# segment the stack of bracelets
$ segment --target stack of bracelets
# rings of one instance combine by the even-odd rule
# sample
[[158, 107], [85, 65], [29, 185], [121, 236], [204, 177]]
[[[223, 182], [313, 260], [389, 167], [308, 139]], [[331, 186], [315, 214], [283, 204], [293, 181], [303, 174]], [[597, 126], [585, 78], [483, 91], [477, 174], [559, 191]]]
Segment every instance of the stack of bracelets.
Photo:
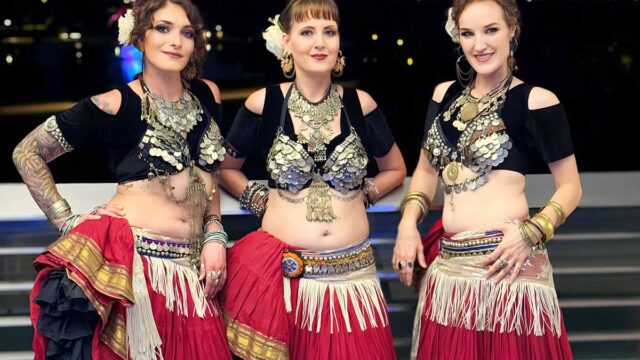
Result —
[[260, 183], [254, 182], [250, 182], [245, 188], [242, 193], [239, 199], [241, 204], [241, 208], [248, 210], [254, 215], [260, 218], [264, 215], [265, 210], [269, 195], [268, 188], [264, 185]]
[[[204, 233], [202, 241], [202, 247], [203, 247], [211, 243], [215, 243], [222, 244], [226, 248], [228, 244], [228, 236], [223, 227], [220, 216], [213, 214], [215, 215], [208, 215], [205, 219], [203, 227], [205, 233]], [[219, 226], [219, 230], [206, 231], [207, 227], [212, 224], [215, 224]]]
[[[66, 213], [68, 211], [72, 211], [68, 203], [65, 199], [60, 199], [50, 206], [45, 212], [46, 217], [53, 223], [55, 219], [56, 220], [60, 219], [62, 214]], [[74, 214], [64, 217], [62, 221], [58, 227], [58, 231], [65, 235], [74, 227], [77, 220], [80, 216]]]
[[401, 202], [400, 207], [401, 217], [403, 214], [406, 206], [410, 203], [416, 203], [419, 207], [421, 211], [421, 214], [419, 222], [422, 222], [426, 216], [428, 211], [431, 207], [431, 202], [427, 195], [423, 192], [419, 191], [413, 191], [408, 193], [407, 193]]
[[[560, 204], [550, 201], [541, 210], [530, 219], [524, 220], [519, 226], [519, 231], [523, 239], [527, 245], [533, 248], [547, 242], [553, 238], [555, 229], [563, 224], [566, 219], [566, 214], [563, 208]], [[556, 212], [558, 219], [558, 223], [554, 226], [550, 217], [542, 212], [546, 207], [550, 207]], [[535, 236], [536, 232], [539, 236]]]
[[365, 180], [363, 185], [362, 190], [365, 196], [364, 197], [365, 208], [368, 208], [374, 205], [379, 199], [379, 192], [377, 188], [373, 182], [369, 180]]

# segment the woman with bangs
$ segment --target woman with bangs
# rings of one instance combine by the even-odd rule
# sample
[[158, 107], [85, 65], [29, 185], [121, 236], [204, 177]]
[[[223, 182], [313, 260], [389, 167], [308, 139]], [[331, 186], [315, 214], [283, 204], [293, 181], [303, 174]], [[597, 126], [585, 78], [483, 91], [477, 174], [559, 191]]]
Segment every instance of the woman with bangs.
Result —
[[[366, 207], [402, 183], [406, 173], [403, 160], [381, 111], [374, 100], [364, 91], [342, 87], [333, 83], [332, 76], [342, 75], [345, 63], [340, 47], [338, 10], [333, 0], [292, 0], [264, 34], [268, 48], [279, 58], [284, 75], [295, 80], [262, 89], [250, 95], [238, 113], [227, 136], [228, 157], [221, 166], [221, 184], [239, 198], [243, 207], [262, 219], [261, 229], [250, 233], [236, 243], [228, 253], [228, 279], [221, 298], [227, 324], [227, 334], [232, 352], [245, 359], [395, 359], [386, 306], [378, 280], [370, 242]], [[248, 180], [240, 170], [246, 157], [254, 146], [267, 159], [268, 186]], [[372, 180], [365, 180], [367, 163], [374, 159], [380, 171]]]
[[[212, 81], [198, 79], [205, 58], [204, 26], [200, 13], [190, 0], [139, 0], [119, 21], [119, 42], [137, 47], [143, 54], [143, 70], [137, 79], [108, 92], [81, 100], [73, 107], [51, 117], [27, 136], [14, 150], [14, 162], [37, 204], [63, 235], [35, 260], [37, 275], [31, 295], [31, 317], [35, 330], [33, 345], [35, 359], [231, 359], [226, 341], [224, 320], [214, 296], [224, 284], [225, 271], [226, 235], [222, 227], [216, 180], [217, 168], [225, 153], [217, 122], [221, 121], [219, 90]], [[68, 204], [58, 192], [46, 163], [69, 151], [81, 151], [91, 147], [107, 148], [111, 168], [119, 183], [111, 200], [87, 214], [73, 214]]]
[[[572, 355], [554, 285], [546, 244], [578, 204], [581, 197], [581, 187], [566, 115], [558, 99], [551, 91], [531, 85], [512, 75], [516, 69], [514, 55], [520, 30], [518, 7], [515, 0], [454, 0], [446, 27], [454, 42], [459, 43], [461, 52], [457, 62], [458, 83], [451, 81], [436, 86], [428, 111], [421, 154], [407, 195], [402, 202], [402, 215], [392, 262], [404, 284], [411, 285], [415, 261], [428, 270], [420, 283], [420, 295], [414, 329], [412, 359], [571, 359]], [[548, 202], [533, 217], [529, 217], [529, 207], [525, 194], [525, 174], [549, 171], [553, 174], [555, 191]], [[439, 178], [445, 194], [442, 220], [422, 242], [415, 224], [426, 215]]]

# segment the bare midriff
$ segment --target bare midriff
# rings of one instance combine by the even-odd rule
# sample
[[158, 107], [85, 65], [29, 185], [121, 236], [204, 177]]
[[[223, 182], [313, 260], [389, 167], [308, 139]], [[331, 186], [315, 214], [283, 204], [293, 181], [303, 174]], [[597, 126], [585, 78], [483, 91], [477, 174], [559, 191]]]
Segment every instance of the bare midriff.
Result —
[[[119, 184], [115, 195], [109, 200], [109, 204], [123, 206], [125, 213], [125, 217], [131, 226], [148, 229], [158, 234], [173, 238], [185, 239], [190, 236], [189, 210], [186, 205], [179, 205], [165, 193], [165, 189], [157, 177], [151, 180], [140, 180]], [[168, 176], [168, 180], [172, 187], [175, 198], [180, 199], [184, 197], [189, 177], [189, 168], [177, 174]], [[213, 185], [213, 175], [196, 168], [197, 174], [205, 181], [206, 197], [210, 195]]]
[[[348, 201], [332, 198], [332, 208], [337, 218], [331, 222], [311, 222], [306, 219], [306, 205], [304, 201], [299, 204], [293, 204], [280, 197], [275, 189], [270, 189], [268, 205], [262, 221], [262, 230], [266, 231], [284, 242], [293, 246], [316, 251], [339, 249], [344, 248], [361, 241], [369, 236], [369, 225], [365, 209], [363, 205], [363, 197], [361, 193]], [[309, 189], [305, 189], [296, 194], [285, 192], [288, 196], [298, 198], [303, 197], [308, 194]], [[354, 192], [350, 192], [345, 196], [350, 197]]]
[[[510, 220], [527, 218], [529, 209], [525, 193], [525, 176], [520, 173], [509, 170], [493, 170], [488, 176], [488, 182], [474, 191], [469, 191], [457, 193], [453, 192], [453, 200], [451, 204], [451, 195], [444, 195], [443, 225], [446, 232], [453, 233], [470, 230], [483, 229], [490, 230], [492, 225]], [[455, 183], [462, 183], [466, 179], [475, 178], [478, 174], [463, 166]], [[444, 184], [453, 184], [445, 175]]]

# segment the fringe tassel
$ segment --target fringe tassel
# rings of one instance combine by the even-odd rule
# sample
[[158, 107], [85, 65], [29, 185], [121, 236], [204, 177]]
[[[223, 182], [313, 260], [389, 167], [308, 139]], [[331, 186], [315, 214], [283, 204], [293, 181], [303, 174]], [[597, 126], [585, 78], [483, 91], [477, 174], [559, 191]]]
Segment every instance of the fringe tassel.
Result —
[[382, 326], [388, 325], [387, 313], [383, 311], [385, 305], [379, 282], [375, 275], [364, 278], [338, 282], [301, 278], [299, 283], [295, 323], [300, 321], [301, 327], [313, 332], [313, 323], [317, 320], [315, 332], [319, 333], [321, 329], [321, 322], [325, 296], [329, 296], [329, 309], [331, 317], [330, 331], [333, 335], [336, 310], [335, 298], [337, 298], [339, 309], [344, 320], [348, 332], [352, 331], [348, 310], [350, 298], [360, 329], [364, 331], [367, 327], [367, 317], [372, 327], [377, 327], [376, 312], [382, 321]]
[[[198, 317], [203, 318], [210, 307], [205, 297], [204, 291], [198, 279], [198, 275], [194, 269], [189, 266], [179, 264], [171, 260], [154, 257], [147, 257], [149, 263], [148, 272], [153, 290], [165, 296], [166, 300], [165, 304], [167, 309], [173, 312], [176, 307], [179, 315], [189, 316], [188, 311], [188, 307], [187, 296], [190, 295], [194, 305], [194, 311]], [[218, 315], [217, 309], [213, 306], [213, 310], [216, 316]], [[187, 295], [187, 287], [189, 291]]]
[[[426, 283], [429, 287], [425, 290], [432, 297], [428, 301], [430, 305], [427, 316], [433, 321], [446, 326], [462, 327], [479, 331], [515, 332], [519, 335], [523, 333], [543, 336], [546, 328], [550, 328], [554, 335], [561, 336], [560, 309], [555, 289], [551, 286], [524, 280], [518, 281], [510, 285], [507, 281], [502, 281], [496, 284], [491, 281], [479, 278], [459, 276], [452, 276], [438, 269], [436, 262], [429, 269]], [[526, 307], [529, 307], [531, 316], [527, 315]]]
[[126, 314], [127, 318], [126, 325], [126, 331], [130, 358], [133, 360], [150, 360], [163, 359], [161, 351], [162, 341], [158, 332], [153, 316], [142, 263], [140, 256], [134, 249], [133, 266], [133, 277], [132, 281], [135, 304], [127, 309]]
[[283, 292], [285, 304], [285, 309], [288, 314], [292, 311], [291, 296], [290, 278], [283, 276]]
[[[410, 356], [410, 360], [414, 360], [417, 359], [417, 354], [418, 350], [421, 331], [422, 320], [421, 317], [424, 312], [426, 297], [426, 291], [420, 291], [419, 297], [415, 314], [412, 335], [412, 343]], [[429, 277], [424, 276], [421, 282], [419, 289], [426, 289], [426, 285], [425, 283]]]

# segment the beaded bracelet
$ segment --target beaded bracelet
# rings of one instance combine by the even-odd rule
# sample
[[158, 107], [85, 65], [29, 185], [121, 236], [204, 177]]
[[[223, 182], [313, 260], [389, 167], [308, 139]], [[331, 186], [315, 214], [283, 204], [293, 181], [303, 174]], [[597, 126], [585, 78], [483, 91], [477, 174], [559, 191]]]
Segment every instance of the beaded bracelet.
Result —
[[268, 189], [265, 185], [255, 182], [254, 182], [247, 185], [243, 191], [240, 197], [241, 208], [249, 210], [251, 213], [260, 218], [263, 216], [266, 209], [266, 203], [267, 203], [269, 194]]
[[227, 247], [228, 243], [228, 237], [227, 233], [223, 230], [213, 230], [215, 231], [211, 231], [204, 234], [202, 242], [202, 247], [203, 247], [211, 243], [217, 243], [221, 244], [225, 247]]
[[58, 228], [58, 231], [62, 233], [62, 235], [65, 235], [69, 233], [75, 226], [77, 222], [77, 221], [80, 217], [80, 215], [75, 214], [77, 215], [72, 214], [64, 218], [62, 222]]
[[206, 231], [209, 225], [215, 224], [218, 225], [221, 230], [224, 230], [220, 216], [215, 214], [212, 214], [205, 217], [203, 227], [203, 231], [207, 232]]
[[365, 180], [363, 185], [362, 190], [364, 194], [365, 207], [368, 208], [374, 205], [379, 199], [379, 191], [373, 182], [369, 180]]

